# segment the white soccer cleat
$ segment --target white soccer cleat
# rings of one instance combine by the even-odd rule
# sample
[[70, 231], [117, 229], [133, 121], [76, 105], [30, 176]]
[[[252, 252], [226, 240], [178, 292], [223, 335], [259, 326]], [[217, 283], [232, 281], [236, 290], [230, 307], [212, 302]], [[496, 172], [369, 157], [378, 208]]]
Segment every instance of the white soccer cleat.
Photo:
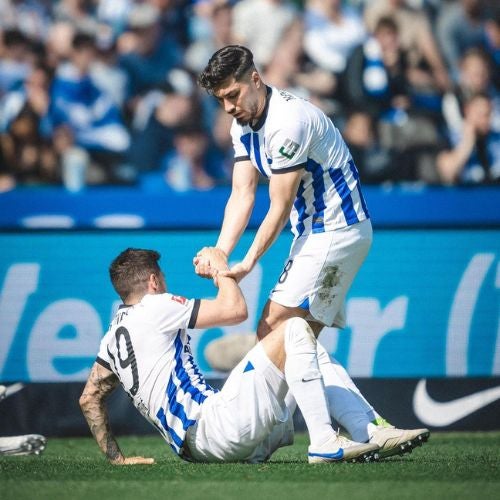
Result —
[[415, 447], [420, 446], [429, 439], [430, 434], [429, 430], [424, 428], [408, 430], [384, 426], [377, 426], [377, 428], [368, 442], [376, 444], [380, 447], [380, 458], [386, 458], [394, 455], [401, 454], [410, 453]]
[[368, 462], [378, 460], [378, 455], [379, 445], [372, 443], [359, 443], [337, 434], [317, 449], [309, 445], [308, 454], [308, 461], [310, 464], [339, 462]]
[[44, 436], [36, 434], [31, 434], [29, 435], [25, 435], [9, 437], [0, 437], [0, 455], [13, 455], [17, 456], [22, 455], [32, 455], [30, 454], [40, 455], [46, 447], [46, 439]]

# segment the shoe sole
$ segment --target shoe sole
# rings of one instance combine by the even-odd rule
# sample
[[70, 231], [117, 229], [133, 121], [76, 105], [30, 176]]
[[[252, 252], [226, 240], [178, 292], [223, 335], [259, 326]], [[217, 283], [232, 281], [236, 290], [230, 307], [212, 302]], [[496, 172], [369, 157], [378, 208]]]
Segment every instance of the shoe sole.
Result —
[[309, 457], [308, 460], [309, 464], [334, 463], [365, 463], [378, 461], [380, 457], [379, 453], [379, 449], [371, 450], [360, 454], [354, 457], [344, 458], [337, 460], [321, 457], [316, 456], [314, 457]]
[[415, 448], [421, 446], [428, 441], [430, 436], [430, 432], [428, 431], [421, 434], [412, 439], [405, 442], [395, 447], [384, 452], [380, 448], [380, 459], [384, 459], [396, 455], [402, 455], [411, 453]]
[[46, 446], [46, 439], [31, 437], [26, 440], [19, 448], [7, 451], [2, 454], [7, 455], [20, 456], [27, 455], [40, 455], [44, 450]]

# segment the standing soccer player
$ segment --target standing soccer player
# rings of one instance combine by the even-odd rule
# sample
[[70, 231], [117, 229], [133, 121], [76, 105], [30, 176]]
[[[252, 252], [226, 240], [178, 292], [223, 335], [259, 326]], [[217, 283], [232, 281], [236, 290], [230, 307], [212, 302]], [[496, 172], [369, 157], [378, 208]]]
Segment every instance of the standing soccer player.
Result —
[[[252, 53], [244, 47], [231, 44], [215, 52], [198, 79], [200, 86], [217, 99], [227, 113], [234, 117], [231, 132], [235, 154], [232, 191], [226, 206], [223, 224], [216, 246], [229, 256], [246, 228], [254, 205], [256, 190], [260, 174], [269, 179], [270, 206], [243, 261], [220, 274], [242, 280], [273, 243], [289, 220], [295, 237], [288, 258], [265, 306], [258, 325], [257, 335], [260, 340], [288, 319], [297, 316], [306, 319], [316, 335], [326, 326], [345, 327], [344, 303], [346, 295], [371, 246], [372, 230], [369, 214], [361, 191], [358, 173], [349, 151], [338, 130], [324, 113], [312, 104], [289, 93], [266, 85], [254, 65]], [[320, 363], [326, 367], [322, 371], [325, 384], [341, 387], [330, 396], [341, 395], [340, 399], [330, 401], [332, 416], [347, 429], [355, 441], [369, 441], [381, 445], [381, 456], [388, 456], [401, 451], [411, 451], [412, 447], [429, 436], [427, 429], [408, 431], [380, 425], [383, 421], [359, 392], [345, 370], [339, 365], [330, 363], [326, 351], [318, 344]], [[196, 255], [194, 262], [198, 274], [210, 277], [212, 264]]]

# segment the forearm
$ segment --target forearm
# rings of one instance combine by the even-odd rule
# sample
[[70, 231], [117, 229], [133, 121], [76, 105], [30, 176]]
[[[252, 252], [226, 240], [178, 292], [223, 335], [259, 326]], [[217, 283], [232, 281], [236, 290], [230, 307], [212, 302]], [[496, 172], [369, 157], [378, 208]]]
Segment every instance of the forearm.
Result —
[[221, 230], [216, 246], [218, 248], [224, 252], [226, 256], [229, 256], [238, 242], [247, 226], [254, 205], [255, 197], [254, 193], [249, 193], [243, 194], [235, 190], [231, 195], [226, 205], [223, 224]]
[[88, 399], [85, 401], [81, 402], [81, 408], [91, 431], [99, 447], [111, 463], [119, 463], [124, 461], [124, 457], [112, 433], [109, 423], [108, 415], [103, 402], [98, 400]]
[[255, 264], [274, 242], [283, 229], [288, 220], [290, 211], [287, 206], [273, 207], [272, 204], [269, 210], [259, 228], [251, 245], [243, 261], [252, 269]]

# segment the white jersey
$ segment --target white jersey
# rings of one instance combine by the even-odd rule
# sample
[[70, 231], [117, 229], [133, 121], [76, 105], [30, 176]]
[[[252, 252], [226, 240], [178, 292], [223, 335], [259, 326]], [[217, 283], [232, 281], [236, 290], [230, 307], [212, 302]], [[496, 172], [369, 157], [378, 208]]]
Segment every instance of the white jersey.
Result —
[[181, 455], [187, 429], [196, 422], [200, 414], [201, 406], [207, 397], [215, 392], [206, 384], [193, 359], [186, 328], [194, 328], [200, 303], [199, 299], [192, 300], [166, 293], [155, 295], [146, 295], [138, 304], [131, 306], [121, 306], [101, 342], [97, 362], [114, 372], [140, 413], [158, 429], [175, 452]]
[[368, 211], [360, 189], [359, 176], [349, 151], [338, 130], [327, 116], [318, 108], [307, 101], [284, 91], [269, 87], [266, 106], [263, 114], [255, 126], [239, 125], [235, 119], [230, 129], [235, 153], [235, 162], [249, 160], [266, 177], [299, 169], [304, 169], [290, 217], [292, 231], [296, 237], [309, 234], [329, 231], [351, 225], [369, 218]]

